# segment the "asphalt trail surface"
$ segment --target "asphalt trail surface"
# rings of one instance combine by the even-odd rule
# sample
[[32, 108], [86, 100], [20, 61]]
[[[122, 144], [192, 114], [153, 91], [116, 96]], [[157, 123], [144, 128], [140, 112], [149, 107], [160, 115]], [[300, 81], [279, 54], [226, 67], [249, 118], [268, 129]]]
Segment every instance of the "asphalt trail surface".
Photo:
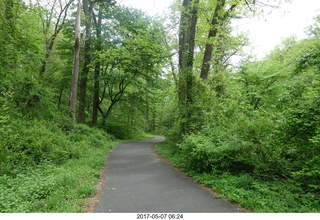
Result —
[[164, 140], [163, 136], [157, 136], [153, 139], [133, 142], [121, 144], [114, 148], [107, 158], [107, 167], [104, 174], [105, 178], [101, 188], [102, 192], [98, 203], [95, 208], [95, 213], [192, 213], [218, 213], [241, 212], [236, 206], [222, 199], [215, 198], [211, 192], [180, 173], [169, 164], [154, 153], [153, 148], [155, 144]]

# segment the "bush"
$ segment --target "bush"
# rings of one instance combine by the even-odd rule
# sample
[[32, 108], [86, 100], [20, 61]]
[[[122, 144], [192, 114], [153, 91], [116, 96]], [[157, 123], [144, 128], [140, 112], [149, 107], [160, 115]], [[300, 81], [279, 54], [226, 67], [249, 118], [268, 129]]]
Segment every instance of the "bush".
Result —
[[[96, 128], [91, 128], [85, 125], [74, 125], [68, 133], [62, 132], [59, 127], [53, 124], [33, 120], [24, 122], [16, 120], [11, 120], [10, 126], [15, 127], [17, 135], [10, 138], [1, 139], [2, 143], [6, 143], [5, 147], [0, 149], [6, 150], [6, 156], [0, 155], [6, 159], [6, 161], [1, 161], [0, 176], [0, 212], [79, 212], [83, 211], [81, 208], [86, 198], [94, 194], [96, 189], [97, 179], [101, 177], [101, 169], [104, 165], [106, 155], [116, 143], [112, 141], [114, 137]], [[11, 131], [5, 130], [0, 132], [5, 132], [11, 135]]]
[[2, 172], [6, 172], [10, 171], [12, 167], [10, 165], [10, 159], [11, 155], [9, 150], [8, 149], [8, 143], [13, 142], [17, 137], [17, 133], [13, 130], [14, 126], [11, 124], [13, 117], [9, 114], [10, 104], [8, 101], [11, 95], [7, 93], [2, 92], [0, 95], [0, 174], [1, 176]]
[[185, 159], [185, 163], [190, 169], [200, 173], [213, 171], [222, 172], [230, 172], [235, 174], [243, 172], [252, 173], [267, 173], [278, 176], [290, 175], [289, 162], [282, 157], [285, 147], [279, 140], [277, 126], [274, 119], [277, 117], [261, 112], [253, 111], [245, 113], [247, 114], [234, 112], [229, 119], [224, 117], [217, 120], [221, 123], [216, 122], [212, 125], [207, 122], [200, 132], [186, 136], [180, 145], [181, 152]]
[[101, 129], [114, 136], [115, 138], [123, 140], [126, 139], [130, 139], [134, 137], [137, 133], [139, 133], [135, 127], [131, 127], [126, 121], [113, 117], [109, 117], [106, 121], [99, 122], [97, 127]]
[[[252, 172], [253, 170], [253, 166], [250, 153], [250, 145], [237, 139], [229, 140], [229, 142], [219, 143], [220, 140], [211, 137], [210, 138], [202, 135], [188, 135], [179, 146], [183, 155], [185, 159], [185, 164], [187, 164], [188, 169], [190, 169], [200, 173], [206, 172], [208, 173], [213, 171], [222, 172], [239, 172], [243, 171]], [[215, 141], [211, 140], [215, 139]]]
[[289, 162], [288, 166], [291, 176], [297, 184], [302, 186], [307, 192], [313, 192], [320, 193], [320, 171], [319, 173], [320, 165], [319, 161], [320, 155], [320, 150], [319, 146], [320, 142], [320, 97], [313, 97], [309, 99], [306, 98], [301, 100], [285, 112], [285, 119], [281, 121], [280, 128], [281, 133], [279, 136], [281, 140], [285, 145], [285, 149], [282, 156]]
[[102, 138], [104, 141], [106, 138], [111, 141], [113, 141], [115, 140], [114, 136], [109, 134], [109, 133], [103, 131], [103, 130], [96, 128], [91, 128], [88, 126], [84, 124], [76, 124], [72, 127], [71, 132], [68, 132], [68, 139], [73, 142], [78, 142], [86, 140], [92, 143], [89, 143], [96, 147], [99, 147], [99, 144], [103, 144], [101, 142]]
[[23, 77], [16, 78], [15, 85], [15, 89], [12, 96], [12, 102], [16, 111], [21, 114], [25, 117], [32, 119], [42, 119], [52, 120], [57, 112], [57, 106], [55, 105], [54, 98], [55, 95], [52, 89], [42, 84], [36, 79], [34, 78], [33, 74], [27, 74]]
[[[199, 173], [191, 170], [185, 167], [186, 163], [186, 158], [179, 154], [174, 149], [176, 148], [167, 140], [156, 145], [156, 151], [180, 169], [184, 171], [196, 181], [205, 186], [209, 187], [220, 194], [215, 194], [216, 197], [221, 198], [219, 197], [227, 198], [230, 202], [238, 204], [252, 212], [277, 213], [284, 212], [319, 212], [320, 200], [319, 195], [312, 193], [307, 193], [300, 187], [295, 185], [294, 182], [288, 181], [281, 181], [277, 179], [269, 173], [264, 173], [250, 174], [243, 172], [237, 174], [233, 174], [228, 172], [223, 172]], [[183, 163], [180, 162], [184, 159]]]
[[[2, 139], [2, 146], [1, 150], [5, 152], [5, 160], [0, 169], [0, 173], [9, 173], [14, 170], [38, 164], [44, 161], [50, 161], [56, 164], [61, 164], [67, 160], [69, 156], [68, 148], [70, 143], [65, 137], [65, 136], [55, 125], [41, 121], [34, 120], [30, 121], [11, 120], [10, 125], [6, 130], [9, 135]], [[14, 126], [14, 132], [12, 129]]]

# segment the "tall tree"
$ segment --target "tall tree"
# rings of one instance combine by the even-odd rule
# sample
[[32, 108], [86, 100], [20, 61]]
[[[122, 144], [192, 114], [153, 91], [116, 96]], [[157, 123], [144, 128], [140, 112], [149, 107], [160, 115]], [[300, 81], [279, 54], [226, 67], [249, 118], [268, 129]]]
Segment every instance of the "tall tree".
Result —
[[[113, 0], [103, 0], [99, 1], [96, 1], [98, 7], [97, 12], [93, 11], [93, 18], [95, 29], [96, 36], [95, 49], [96, 53], [98, 54], [102, 51], [103, 47], [102, 30], [102, 24], [104, 12], [107, 12], [110, 8], [110, 7], [114, 6], [116, 2]], [[102, 70], [101, 69], [101, 62], [98, 56], [95, 60], [94, 69], [94, 92], [93, 96], [92, 115], [92, 120], [91, 124], [94, 125], [97, 123], [99, 110], [98, 109], [101, 102], [100, 97], [100, 75]]]
[[41, 77], [45, 73], [47, 65], [48, 60], [53, 50], [54, 45], [59, 34], [63, 28], [68, 14], [68, 10], [71, 4], [75, 0], [66, 0], [68, 1], [57, 0], [44, 2], [43, 0], [37, 0], [37, 5], [39, 8], [38, 13], [39, 11], [39, 15], [42, 25], [42, 31], [45, 37], [45, 56], [43, 59], [42, 64], [39, 71]]
[[208, 76], [209, 70], [211, 65], [210, 64], [212, 58], [213, 48], [213, 43], [209, 42], [214, 38], [216, 38], [221, 31], [223, 27], [222, 27], [225, 21], [230, 18], [230, 15], [235, 8], [239, 3], [240, 2], [237, 2], [231, 5], [229, 9], [225, 10], [226, 4], [226, 0], [222, 0], [220, 1], [216, 1], [216, 5], [215, 8], [210, 24], [210, 28], [207, 39], [208, 43], [206, 43], [205, 49], [203, 57], [201, 70], [200, 75], [200, 77], [204, 80], [208, 78]]
[[76, 99], [78, 82], [78, 78], [80, 61], [80, 22], [81, 6], [81, 2], [82, 1], [78, 0], [77, 13], [76, 19], [75, 34], [74, 53], [74, 59], [72, 75], [71, 87], [69, 103], [69, 110], [68, 108], [69, 114], [70, 112], [75, 122], [76, 106]]
[[[101, 63], [99, 59], [97, 59], [95, 64], [94, 71], [94, 90], [92, 110], [92, 125], [96, 125], [98, 118], [98, 109], [100, 102], [99, 96], [100, 84], [99, 79], [101, 68]], [[103, 6], [100, 2], [100, 4], [98, 4], [98, 15], [93, 17], [95, 26], [96, 34], [96, 41], [95, 48], [98, 54], [102, 49], [102, 41], [101, 37], [102, 31], [102, 22], [103, 10]]]
[[83, 7], [84, 13], [86, 17], [85, 25], [85, 29], [84, 50], [84, 63], [83, 68], [81, 73], [80, 82], [79, 106], [78, 113], [78, 123], [84, 123], [85, 121], [85, 114], [86, 100], [87, 84], [88, 76], [90, 68], [91, 60], [91, 40], [92, 18], [92, 14], [94, 3], [93, 1], [85, 0], [83, 0]]
[[193, 74], [194, 54], [195, 44], [195, 40], [196, 28], [198, 16], [198, 8], [199, 0], [183, 0], [180, 20], [179, 35], [179, 83], [178, 94], [179, 100], [180, 118], [180, 134], [181, 138], [188, 130], [190, 126], [191, 110], [193, 101], [192, 96]]

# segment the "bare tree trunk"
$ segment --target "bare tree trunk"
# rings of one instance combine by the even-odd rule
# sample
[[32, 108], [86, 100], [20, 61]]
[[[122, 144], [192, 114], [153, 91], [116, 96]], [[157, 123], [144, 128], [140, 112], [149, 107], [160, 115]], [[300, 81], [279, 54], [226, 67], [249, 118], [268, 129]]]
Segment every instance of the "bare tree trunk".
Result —
[[68, 111], [72, 116], [74, 121], [75, 121], [76, 107], [77, 83], [78, 84], [79, 65], [80, 63], [80, 20], [81, 6], [81, 2], [82, 1], [78, 0], [77, 16], [76, 20], [75, 35], [74, 54], [74, 60], [72, 76], [71, 89], [69, 103], [69, 107]]

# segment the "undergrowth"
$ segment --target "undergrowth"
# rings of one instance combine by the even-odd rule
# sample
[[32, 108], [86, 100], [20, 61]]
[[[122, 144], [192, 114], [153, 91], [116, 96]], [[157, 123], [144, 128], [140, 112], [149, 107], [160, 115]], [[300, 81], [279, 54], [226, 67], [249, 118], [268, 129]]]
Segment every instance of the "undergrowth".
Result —
[[[96, 191], [96, 184], [101, 175], [101, 170], [105, 162], [106, 154], [119, 142], [110, 135], [101, 130], [83, 125], [76, 125], [70, 130], [62, 132], [53, 125], [42, 125], [36, 122], [28, 129], [21, 129], [18, 137], [24, 137], [27, 133], [29, 138], [20, 138], [16, 137], [11, 140], [7, 140], [6, 151], [15, 153], [6, 156], [6, 164], [2, 163], [0, 179], [0, 212], [4, 213], [37, 212], [84, 212], [82, 207], [85, 203], [87, 198], [94, 195]], [[19, 156], [22, 163], [19, 167]], [[25, 124], [21, 127], [25, 128]]]
[[176, 167], [199, 183], [210, 188], [216, 192], [218, 192], [220, 197], [226, 198], [231, 202], [239, 205], [251, 212], [266, 213], [291, 213], [289, 212], [301, 213], [320, 212], [320, 197], [314, 193], [307, 193], [300, 187], [289, 180], [280, 180], [268, 175], [262, 176], [246, 173], [233, 174], [228, 172], [223, 173], [214, 171], [200, 173], [194, 170], [190, 170], [189, 166], [186, 162], [179, 149], [175, 146], [173, 142], [165, 141], [156, 145], [156, 151]]

